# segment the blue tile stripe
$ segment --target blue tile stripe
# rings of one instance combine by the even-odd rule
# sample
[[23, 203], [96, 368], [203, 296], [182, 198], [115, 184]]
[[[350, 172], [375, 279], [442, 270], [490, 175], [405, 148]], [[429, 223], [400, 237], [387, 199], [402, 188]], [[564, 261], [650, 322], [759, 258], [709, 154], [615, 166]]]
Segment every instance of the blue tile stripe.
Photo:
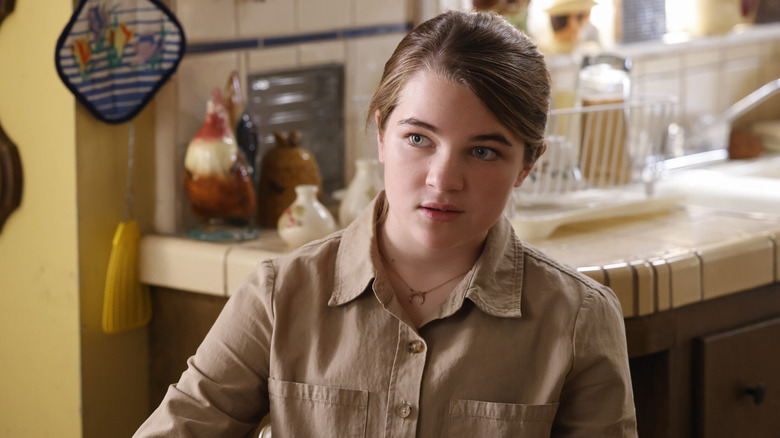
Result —
[[186, 54], [199, 54], [238, 50], [278, 47], [305, 43], [318, 42], [376, 36], [398, 33], [405, 33], [413, 29], [413, 23], [404, 23], [348, 28], [332, 31], [297, 34], [293, 35], [277, 36], [196, 43], [187, 43]]

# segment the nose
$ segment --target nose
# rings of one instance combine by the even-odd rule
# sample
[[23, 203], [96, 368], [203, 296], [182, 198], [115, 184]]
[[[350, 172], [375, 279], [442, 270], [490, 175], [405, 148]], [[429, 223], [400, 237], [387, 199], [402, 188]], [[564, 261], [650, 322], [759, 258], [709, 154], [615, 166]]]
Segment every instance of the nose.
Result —
[[463, 165], [455, 154], [449, 151], [441, 150], [429, 158], [426, 184], [440, 192], [458, 191], [463, 189], [465, 184], [465, 176], [463, 170]]

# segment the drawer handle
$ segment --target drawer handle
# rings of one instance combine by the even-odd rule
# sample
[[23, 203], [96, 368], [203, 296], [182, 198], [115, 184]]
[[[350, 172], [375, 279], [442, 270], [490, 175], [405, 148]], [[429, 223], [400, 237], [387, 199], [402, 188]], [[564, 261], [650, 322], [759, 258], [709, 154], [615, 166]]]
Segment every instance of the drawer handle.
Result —
[[743, 392], [751, 396], [752, 396], [754, 404], [758, 405], [762, 403], [765, 398], [766, 394], [766, 387], [764, 384], [760, 384], [754, 388], [746, 388]]

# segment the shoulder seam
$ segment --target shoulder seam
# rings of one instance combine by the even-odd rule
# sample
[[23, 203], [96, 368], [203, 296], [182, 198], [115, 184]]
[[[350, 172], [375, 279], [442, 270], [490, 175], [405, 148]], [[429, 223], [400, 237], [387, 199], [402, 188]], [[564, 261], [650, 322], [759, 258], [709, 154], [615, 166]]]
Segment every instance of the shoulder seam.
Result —
[[[587, 281], [583, 278], [585, 276], [572, 267], [564, 264], [546, 255], [537, 249], [524, 243], [523, 248], [526, 254], [538, 261], [555, 267], [583, 285], [591, 292], [596, 292], [599, 288], [592, 283]], [[604, 287], [609, 287], [606, 285], [601, 285], [603, 284], [594, 281], [595, 283]]]

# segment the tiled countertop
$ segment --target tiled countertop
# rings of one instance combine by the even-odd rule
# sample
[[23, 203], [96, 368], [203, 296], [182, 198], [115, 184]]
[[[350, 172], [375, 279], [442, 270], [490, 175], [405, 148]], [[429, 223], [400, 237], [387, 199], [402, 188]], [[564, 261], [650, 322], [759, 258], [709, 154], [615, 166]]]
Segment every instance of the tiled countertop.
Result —
[[[777, 216], [730, 212], [692, 206], [678, 206], [666, 211], [645, 215], [572, 224], [561, 227], [546, 239], [528, 242], [613, 289], [619, 297], [626, 317], [639, 316], [678, 307], [780, 281], [780, 220]], [[209, 243], [173, 236], [147, 235], [141, 241], [140, 268], [142, 281], [147, 284], [212, 295], [229, 296], [262, 259], [277, 256], [286, 252], [286, 247], [274, 230], [263, 230], [259, 239], [240, 243]]]

